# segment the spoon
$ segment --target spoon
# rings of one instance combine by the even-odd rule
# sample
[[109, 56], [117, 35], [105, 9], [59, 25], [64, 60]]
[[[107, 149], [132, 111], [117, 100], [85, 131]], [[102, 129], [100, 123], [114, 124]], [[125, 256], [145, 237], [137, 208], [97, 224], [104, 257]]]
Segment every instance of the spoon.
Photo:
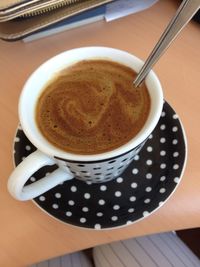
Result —
[[178, 35], [182, 29], [183, 29], [200, 7], [200, 0], [184, 0], [178, 9], [175, 15], [172, 19], [163, 33], [160, 38], [156, 45], [145, 62], [143, 66], [139, 72], [133, 83], [135, 87], [138, 87], [143, 81], [152, 68], [153, 66], [164, 53], [170, 45], [172, 42]]

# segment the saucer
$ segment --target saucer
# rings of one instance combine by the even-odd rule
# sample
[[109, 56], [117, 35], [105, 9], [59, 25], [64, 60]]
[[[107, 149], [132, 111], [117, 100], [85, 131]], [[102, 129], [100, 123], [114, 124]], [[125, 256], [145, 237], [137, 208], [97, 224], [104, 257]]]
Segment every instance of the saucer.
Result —
[[[121, 176], [111, 181], [99, 184], [94, 184], [86, 183], [77, 179], [73, 179], [64, 183], [59, 185], [33, 200], [40, 208], [53, 217], [65, 223], [81, 227], [93, 229], [106, 229], [124, 226], [135, 222], [148, 216], [164, 204], [175, 190], [180, 182], [180, 179], [184, 170], [186, 159], [186, 140], [183, 128], [178, 116], [169, 104], [165, 101], [162, 114], [158, 124], [153, 132], [138, 155], [136, 155], [133, 161]], [[14, 144], [14, 160], [16, 166], [26, 157], [36, 149], [29, 141], [20, 127], [18, 127]], [[46, 166], [35, 173], [29, 180], [27, 184], [39, 179], [55, 170], [56, 166]]]

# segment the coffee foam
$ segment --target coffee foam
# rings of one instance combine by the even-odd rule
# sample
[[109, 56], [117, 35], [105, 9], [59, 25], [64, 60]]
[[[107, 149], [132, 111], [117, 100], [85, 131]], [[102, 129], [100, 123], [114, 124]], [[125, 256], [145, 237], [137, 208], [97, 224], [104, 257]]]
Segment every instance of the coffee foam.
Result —
[[150, 107], [150, 97], [144, 84], [138, 89], [133, 87], [133, 81], [136, 74], [132, 69], [114, 62], [103, 60], [89, 60], [79, 62], [74, 65], [63, 70], [47, 85], [40, 97], [37, 106], [36, 115], [37, 125], [42, 133], [51, 143], [65, 151], [80, 154], [95, 154], [109, 151], [124, 144], [134, 137], [142, 128], [148, 116]]

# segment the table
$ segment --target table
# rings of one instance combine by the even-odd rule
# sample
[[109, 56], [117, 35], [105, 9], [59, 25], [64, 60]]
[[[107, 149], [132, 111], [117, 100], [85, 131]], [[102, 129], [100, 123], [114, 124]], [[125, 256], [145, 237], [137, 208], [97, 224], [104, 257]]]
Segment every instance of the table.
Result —
[[181, 183], [176, 191], [164, 206], [147, 218], [132, 225], [119, 229], [99, 231], [86, 230], [63, 224], [44, 213], [30, 201], [20, 202], [13, 199], [7, 191], [7, 180], [13, 168], [12, 155], [13, 138], [18, 124], [17, 103], [23, 84], [34, 69], [47, 59], [65, 50], [81, 46], [96, 45], [110, 46], [128, 51], [143, 59], [146, 58], [177, 8], [178, 2], [171, 0], [160, 1], [148, 10], [107, 23], [103, 21], [98, 22], [29, 43], [25, 43], [20, 41], [12, 43], [0, 41], [0, 106], [1, 110], [0, 114], [2, 124], [1, 128], [0, 151], [1, 155], [0, 208], [1, 215], [0, 224], [1, 233], [0, 242], [0, 266], [9, 267], [22, 267], [38, 261], [116, 240], [154, 233], [180, 229], [194, 228], [200, 226], [200, 196], [199, 192], [200, 184], [199, 174], [200, 140], [199, 116], [200, 112], [200, 92], [199, 88], [200, 80], [199, 70], [200, 66], [200, 25], [192, 21], [156, 65], [154, 69], [158, 75], [163, 85], [165, 98], [178, 113], [185, 127], [188, 140], [188, 160], [186, 169]]

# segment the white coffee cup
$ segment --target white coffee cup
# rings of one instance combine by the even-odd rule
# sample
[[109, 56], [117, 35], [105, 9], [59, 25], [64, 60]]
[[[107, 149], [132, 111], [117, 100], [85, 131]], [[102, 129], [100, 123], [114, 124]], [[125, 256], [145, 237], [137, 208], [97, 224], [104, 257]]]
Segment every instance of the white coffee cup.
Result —
[[[95, 58], [111, 60], [125, 65], [131, 68], [137, 72], [141, 69], [143, 62], [132, 54], [116, 49], [104, 47], [83, 47], [64, 52], [50, 59], [40, 66], [29, 78], [25, 84], [22, 91], [19, 102], [19, 117], [22, 128], [25, 134], [31, 142], [37, 149], [25, 159], [15, 168], [8, 181], [8, 190], [13, 197], [19, 200], [26, 200], [31, 199], [49, 190], [59, 184], [70, 179], [75, 178], [85, 181], [89, 181], [94, 183], [107, 181], [118, 177], [127, 167], [142, 147], [150, 134], [151, 134], [157, 124], [161, 114], [163, 105], [163, 94], [161, 85], [157, 77], [153, 71], [149, 73], [145, 81], [150, 96], [151, 102], [150, 112], [145, 124], [141, 130], [135, 137], [125, 144], [111, 151], [99, 154], [91, 155], [83, 155], [68, 153], [54, 146], [48, 142], [38, 129], [35, 119], [35, 110], [38, 99], [45, 85], [55, 74], [64, 68], [82, 60]], [[27, 181], [36, 171], [44, 166], [58, 164], [58, 169], [46, 177], [29, 185], [24, 186]]]

